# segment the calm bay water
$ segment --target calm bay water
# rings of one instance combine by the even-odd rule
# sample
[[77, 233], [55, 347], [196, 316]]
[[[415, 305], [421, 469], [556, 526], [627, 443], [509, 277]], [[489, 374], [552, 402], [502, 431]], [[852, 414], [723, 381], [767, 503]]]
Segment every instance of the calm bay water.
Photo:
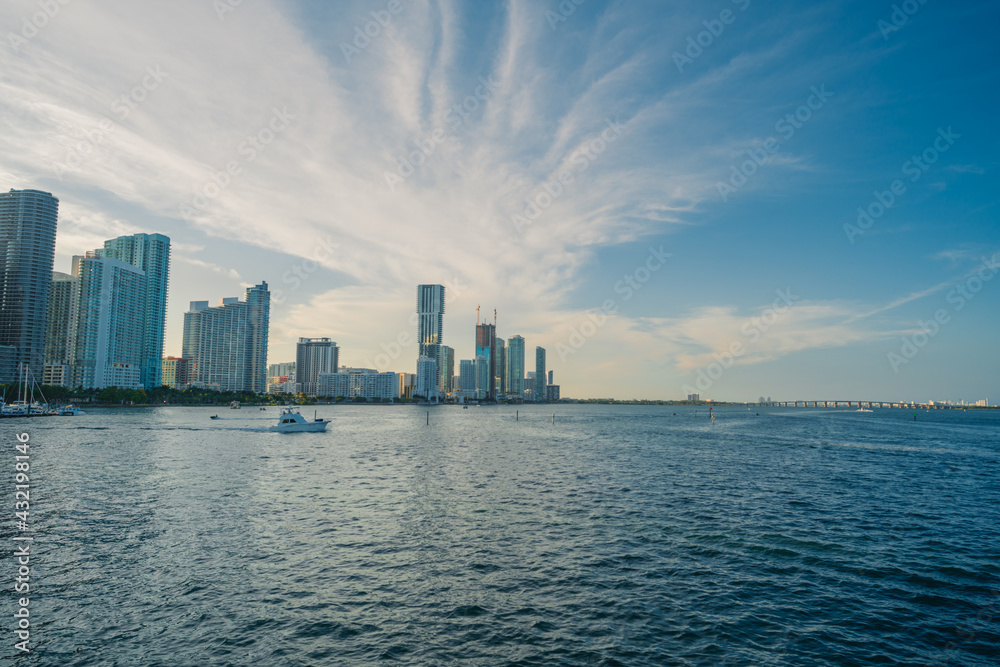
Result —
[[32, 653], [25, 658], [13, 648], [15, 561], [6, 550], [1, 663], [33, 665], [212, 665], [441, 664], [460, 661], [486, 665], [773, 665], [927, 664], [996, 665], [1000, 645], [1000, 412], [914, 412], [722, 408], [713, 427], [705, 407], [557, 406], [430, 409], [406, 406], [319, 407], [319, 415], [334, 419], [330, 434], [265, 433], [277, 411], [177, 408], [89, 411], [84, 417], [0, 421], [8, 513], [0, 535], [13, 544], [13, 435], [25, 427], [31, 435]]

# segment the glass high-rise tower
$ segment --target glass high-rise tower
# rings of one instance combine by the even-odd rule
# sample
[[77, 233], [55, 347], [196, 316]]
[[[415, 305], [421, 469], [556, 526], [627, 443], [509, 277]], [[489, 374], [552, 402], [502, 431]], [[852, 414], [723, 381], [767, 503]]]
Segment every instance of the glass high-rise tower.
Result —
[[73, 343], [72, 336], [76, 313], [76, 300], [78, 296], [77, 281], [72, 275], [53, 271], [50, 296], [44, 360], [44, 364], [69, 364], [73, 353]]
[[98, 254], [125, 262], [142, 270], [146, 277], [146, 289], [143, 299], [143, 316], [141, 333], [142, 359], [140, 370], [141, 384], [148, 389], [159, 387], [162, 383], [162, 361], [170, 251], [170, 239], [164, 235], [140, 233], [108, 240]]
[[486, 366], [486, 384], [484, 388], [486, 393], [485, 399], [496, 400], [496, 328], [494, 324], [479, 324], [476, 328], [476, 358], [482, 357]]
[[535, 400], [544, 402], [546, 398], [547, 377], [546, 372], [546, 349], [536, 346], [535, 375], [535, 381], [534, 394]]
[[515, 395], [522, 398], [524, 397], [525, 382], [525, 342], [523, 337], [517, 335], [508, 339], [508, 344], [506, 353], [507, 371], [507, 388], [508, 394]]
[[0, 346], [16, 347], [16, 361], [27, 364], [32, 374], [40, 383], [42, 376], [58, 212], [58, 200], [49, 193], [35, 190], [12, 190], [7, 193], [0, 193]]
[[443, 368], [441, 353], [441, 346], [443, 342], [443, 316], [445, 312], [445, 289], [443, 285], [427, 285], [417, 285], [416, 311], [418, 318], [418, 356], [425, 356], [434, 359], [436, 364], [435, 386], [441, 387], [441, 372]]

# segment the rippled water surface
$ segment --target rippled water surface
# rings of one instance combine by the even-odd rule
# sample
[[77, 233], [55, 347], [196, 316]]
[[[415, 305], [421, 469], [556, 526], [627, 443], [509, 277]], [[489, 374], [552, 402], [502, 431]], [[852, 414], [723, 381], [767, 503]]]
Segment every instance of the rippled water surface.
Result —
[[[319, 665], [331, 664], [634, 665], [935, 664], [996, 665], [1000, 650], [1000, 413], [877, 411], [721, 408], [712, 426], [705, 408], [558, 405], [546, 407], [431, 408], [408, 406], [319, 407], [319, 414], [335, 420], [327, 434], [273, 434], [265, 431], [276, 411], [230, 410], [172, 408], [88, 411], [87, 416], [0, 422], [10, 520], [1, 527], [6, 544], [13, 544], [13, 434], [26, 427], [31, 434], [32, 654], [26, 658], [13, 649], [12, 592], [4, 596], [2, 664], [75, 665]], [[17, 566], [7, 549], [3, 589], [11, 592]]]

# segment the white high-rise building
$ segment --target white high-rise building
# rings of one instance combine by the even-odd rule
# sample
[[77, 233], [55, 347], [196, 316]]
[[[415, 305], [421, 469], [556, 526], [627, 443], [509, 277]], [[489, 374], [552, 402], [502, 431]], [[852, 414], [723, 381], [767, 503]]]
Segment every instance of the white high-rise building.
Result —
[[377, 400], [389, 402], [398, 396], [399, 390], [399, 384], [397, 374], [392, 372], [379, 372], [373, 369], [364, 369], [349, 368], [333, 373], [321, 373], [318, 380], [319, 395], [335, 398], [341, 397], [347, 400], [352, 400], [360, 397], [369, 400]]
[[207, 301], [191, 302], [189, 312], [184, 314], [183, 357], [190, 359], [191, 385], [228, 391], [247, 391], [264, 392], [267, 387], [267, 351], [270, 295], [266, 281], [246, 290], [245, 299], [224, 298], [219, 306], [210, 308]]
[[75, 313], [70, 322], [71, 337], [74, 342], [71, 358], [71, 386], [89, 388], [117, 387], [135, 389], [142, 388], [141, 373], [144, 349], [142, 336], [136, 334], [143, 331], [145, 299], [147, 285], [144, 271], [128, 263], [91, 252], [84, 256], [73, 256], [73, 276], [76, 282], [77, 296]]
[[300, 384], [302, 392], [308, 395], [328, 395], [319, 393], [319, 375], [325, 373], [336, 373], [339, 368], [339, 349], [336, 343], [329, 338], [310, 338], [300, 337], [297, 344], [296, 365], [296, 382]]
[[429, 401], [437, 401], [439, 397], [439, 376], [437, 370], [437, 364], [436, 360], [428, 356], [422, 356], [418, 358], [416, 388], [414, 391], [414, 396], [420, 396]]

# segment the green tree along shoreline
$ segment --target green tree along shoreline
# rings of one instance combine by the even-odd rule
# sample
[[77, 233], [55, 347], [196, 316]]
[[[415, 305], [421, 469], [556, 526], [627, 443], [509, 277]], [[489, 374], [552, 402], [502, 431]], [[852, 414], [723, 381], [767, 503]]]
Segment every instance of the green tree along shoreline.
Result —
[[[110, 387], [102, 389], [74, 389], [61, 386], [42, 385], [34, 391], [36, 400], [42, 400], [40, 393], [49, 404], [79, 403], [93, 405], [121, 406], [180, 405], [228, 405], [234, 401], [251, 405], [273, 405], [304, 402], [302, 395], [282, 394], [261, 394], [249, 391], [216, 391], [200, 389], [177, 390], [164, 386], [151, 390]], [[0, 384], [0, 389], [6, 402], [18, 400], [18, 383]]]
[[[417, 404], [419, 399], [399, 398], [391, 400], [321, 396], [314, 397], [303, 394], [279, 393], [270, 394], [247, 391], [217, 391], [202, 389], [179, 390], [164, 386], [151, 390], [110, 387], [102, 389], [74, 389], [62, 386], [40, 385], [40, 392], [49, 405], [71, 403], [110, 407], [145, 407], [161, 405], [204, 406], [229, 405], [235, 401], [243, 405], [259, 406], [333, 404], [345, 403], [356, 404]], [[747, 405], [740, 402], [634, 399], [578, 399], [564, 398], [548, 404], [663, 405], [701, 407]], [[4, 402], [11, 402], [19, 399], [17, 383], [0, 384]], [[966, 406], [950, 405], [949, 409], [982, 410], [996, 410], [997, 406]], [[43, 400], [38, 394], [39, 388], [35, 388], [35, 400]], [[545, 403], [524, 403], [525, 406], [541, 405]], [[511, 405], [522, 405], [517, 402], [510, 402]]]

